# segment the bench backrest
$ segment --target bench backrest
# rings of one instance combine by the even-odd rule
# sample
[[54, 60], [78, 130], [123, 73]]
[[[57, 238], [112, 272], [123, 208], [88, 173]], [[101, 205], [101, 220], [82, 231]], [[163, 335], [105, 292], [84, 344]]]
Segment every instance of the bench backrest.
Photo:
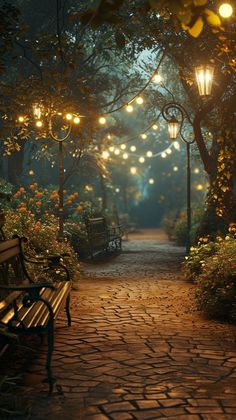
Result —
[[[0, 284], [5, 285], [9, 285], [12, 283], [17, 284], [21, 284], [24, 279], [28, 277], [25, 268], [23, 258], [22, 249], [21, 245], [22, 239], [17, 237], [13, 239], [0, 242]], [[1, 292], [1, 297], [6, 295], [6, 292]]]
[[12, 258], [19, 256], [20, 253], [21, 255], [21, 247], [20, 238], [13, 238], [15, 239], [7, 240], [0, 242], [0, 263], [2, 263], [6, 262]]

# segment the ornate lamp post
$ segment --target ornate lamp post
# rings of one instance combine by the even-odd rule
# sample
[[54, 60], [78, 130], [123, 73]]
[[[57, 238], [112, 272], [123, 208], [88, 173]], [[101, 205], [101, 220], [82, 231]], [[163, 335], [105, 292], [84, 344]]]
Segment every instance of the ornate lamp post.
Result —
[[195, 67], [195, 73], [198, 89], [199, 95], [202, 96], [207, 96], [211, 95], [212, 86], [213, 82], [214, 70], [214, 66], [210, 64], [206, 64], [208, 65], [202, 65]]
[[[64, 224], [64, 192], [63, 194], [64, 186], [64, 180], [63, 157], [63, 142], [67, 140], [70, 136], [73, 124], [78, 125], [80, 122], [80, 116], [68, 113], [64, 116], [67, 122], [66, 128], [62, 127], [63, 134], [60, 136], [55, 133], [53, 128], [54, 122], [56, 126], [56, 119], [63, 117], [61, 113], [57, 113], [53, 111], [48, 111], [47, 114], [48, 134], [52, 140], [58, 143], [58, 174], [59, 186], [58, 190], [59, 204], [59, 215], [58, 238], [59, 240], [63, 238]], [[33, 105], [33, 113], [35, 120], [35, 125], [39, 128], [43, 127], [43, 122], [41, 118], [43, 114], [43, 107], [37, 104]]]
[[[176, 102], [172, 102], [165, 105], [162, 109], [162, 117], [166, 120], [168, 124], [168, 128], [170, 139], [175, 140], [180, 133], [181, 138], [186, 145], [186, 164], [187, 186], [187, 206], [186, 210], [187, 214], [187, 233], [186, 252], [189, 253], [191, 240], [190, 241], [191, 221], [191, 178], [190, 151], [190, 147], [195, 141], [195, 139], [191, 140], [186, 139], [182, 133], [182, 129], [185, 118], [186, 118], [188, 122], [192, 125], [192, 123], [187, 111], [183, 106]], [[173, 112], [177, 113], [180, 117], [180, 122], [176, 117]]]

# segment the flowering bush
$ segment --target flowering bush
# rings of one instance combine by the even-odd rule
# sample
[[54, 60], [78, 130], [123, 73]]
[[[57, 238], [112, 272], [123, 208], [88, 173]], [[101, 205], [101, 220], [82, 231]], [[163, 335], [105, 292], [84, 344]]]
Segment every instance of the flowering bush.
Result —
[[198, 308], [211, 317], [220, 318], [236, 321], [236, 234], [236, 225], [231, 225], [229, 229], [229, 234], [223, 239], [218, 237], [215, 242], [208, 242], [208, 238], [203, 238], [197, 247], [192, 248], [189, 256], [184, 264], [184, 272], [186, 279], [197, 282], [196, 295]]
[[[47, 214], [47, 223], [38, 220], [32, 212], [26, 209], [26, 211], [17, 213], [13, 210], [9, 209], [5, 212], [6, 218], [6, 223], [4, 227], [4, 231], [7, 237], [10, 238], [15, 234], [26, 237], [28, 240], [25, 249], [26, 255], [33, 257], [37, 255], [50, 255], [63, 253], [67, 253], [71, 256], [66, 258], [66, 264], [69, 270], [72, 280], [78, 274], [79, 268], [77, 257], [72, 247], [68, 241], [57, 242], [58, 225], [58, 221], [56, 217], [52, 215]], [[30, 273], [35, 273], [35, 265], [29, 267]]]

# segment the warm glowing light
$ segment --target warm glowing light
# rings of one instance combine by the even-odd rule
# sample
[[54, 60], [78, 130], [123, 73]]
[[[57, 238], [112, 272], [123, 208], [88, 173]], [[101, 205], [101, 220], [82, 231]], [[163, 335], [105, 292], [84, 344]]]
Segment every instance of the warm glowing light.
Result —
[[195, 69], [195, 74], [198, 87], [199, 95], [202, 96], [209, 96], [211, 93], [213, 81], [214, 70], [214, 66], [210, 65], [200, 65], [202, 66], [197, 66]]
[[104, 117], [99, 117], [99, 121], [98, 119], [99, 123], [99, 124], [104, 125], [106, 124], [106, 118]]
[[104, 159], [108, 159], [110, 155], [108, 151], [103, 151], [102, 154], [102, 158]]
[[37, 104], [33, 105], [33, 114], [36, 119], [40, 119], [42, 115], [41, 107]]
[[177, 172], [178, 171], [178, 167], [176, 166], [174, 166], [173, 169], [173, 171]]
[[152, 126], [153, 130], [157, 130], [158, 129], [158, 125], [156, 124], [155, 124]]
[[202, 184], [198, 184], [196, 187], [196, 190], [201, 191], [205, 188], [203, 186]]
[[24, 116], [19, 116], [18, 119], [19, 122], [24, 122]]
[[180, 150], [180, 145], [178, 141], [174, 141], [173, 143], [174, 147], [176, 150]]
[[120, 191], [119, 187], [118, 189], [117, 187], [115, 190], [116, 193], [119, 193]]
[[33, 170], [29, 170], [29, 172], [28, 172], [30, 176], [33, 176], [34, 175], [34, 171]]
[[76, 117], [74, 117], [73, 121], [75, 124], [79, 124], [80, 123], [80, 119], [77, 115]]
[[175, 117], [172, 117], [168, 122], [168, 130], [170, 139], [176, 140], [175, 139], [177, 138], [179, 131], [180, 125], [178, 121]]
[[232, 16], [233, 12], [233, 10], [232, 6], [228, 3], [223, 3], [219, 8], [219, 12], [220, 16], [224, 18], [228, 18]]
[[152, 80], [154, 81], [152, 82], [159, 83], [162, 81], [162, 78], [160, 74], [156, 73], [156, 75], [155, 73]]
[[139, 159], [139, 161], [140, 163], [144, 163], [145, 162], [145, 158], [141, 156]]
[[120, 146], [122, 150], [125, 150], [126, 149], [126, 145], [124, 144], [123, 144]]
[[114, 146], [110, 146], [109, 149], [110, 152], [114, 152], [115, 149]]
[[149, 182], [149, 184], [153, 185], [155, 181], [154, 180], [153, 178], [150, 178], [148, 182]]
[[43, 124], [41, 120], [37, 120], [39, 121], [36, 121], [36, 127], [40, 128], [44, 125]]
[[110, 134], [108, 134], [107, 137], [110, 141], [111, 139], [112, 138]]
[[123, 159], [126, 159], [124, 160], [128, 159], [128, 154], [126, 153], [123, 154]]
[[167, 154], [171, 154], [172, 152], [172, 151], [169, 147], [166, 151]]
[[194, 171], [195, 174], [199, 174], [200, 171], [199, 168], [195, 168]]
[[130, 149], [131, 152], [135, 152], [136, 150], [136, 146], [131, 146]]
[[147, 139], [147, 135], [144, 133], [145, 134], [141, 134], [141, 138], [143, 139]]
[[132, 105], [128, 105], [126, 106], [126, 110], [128, 113], [132, 113], [133, 111], [134, 110]]
[[114, 151], [115, 156], [116, 155], [119, 155], [120, 153], [120, 149], [116, 148]]
[[130, 168], [130, 172], [132, 175], [136, 175], [137, 173], [137, 168], [136, 167], [132, 167]]
[[143, 104], [143, 98], [140, 96], [136, 98], [136, 103], [140, 105]]
[[73, 117], [71, 113], [67, 113], [66, 115], [66, 119], [69, 121], [71, 121]]
[[146, 156], [150, 158], [150, 157], [154, 156], [153, 155], [152, 151], [147, 151]]
[[161, 155], [162, 158], [166, 158], [167, 156], [168, 155], [164, 152], [162, 152]]

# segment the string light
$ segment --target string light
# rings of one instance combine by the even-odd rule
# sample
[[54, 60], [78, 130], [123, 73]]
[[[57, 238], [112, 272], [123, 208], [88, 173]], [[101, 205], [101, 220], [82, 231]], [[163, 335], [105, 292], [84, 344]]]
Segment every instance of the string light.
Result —
[[126, 148], [126, 145], [124, 144], [123, 144], [119, 147], [123, 150], [127, 149]]
[[152, 151], [147, 151], [146, 156], [150, 158], [150, 157], [154, 156], [153, 155]]
[[157, 130], [158, 129], [158, 125], [156, 124], [155, 124], [152, 126], [153, 130]]
[[141, 138], [145, 140], [146, 138], [147, 140], [147, 135], [144, 133], [140, 135]]
[[116, 193], [119, 193], [120, 191], [119, 187], [118, 189], [117, 187], [115, 190]]
[[126, 110], [128, 113], [132, 113], [133, 111], [133, 106], [132, 105], [128, 105], [126, 106]]
[[79, 124], [80, 123], [80, 119], [77, 115], [76, 117], [74, 117], [73, 121], [75, 124]]
[[149, 184], [153, 185], [155, 181], [154, 180], [153, 178], [150, 178], [148, 182], [149, 182]]
[[202, 184], [198, 184], [196, 187], [196, 190], [201, 191], [205, 188], [203, 186]]
[[167, 156], [166, 152], [162, 152], [161, 155], [162, 158], [166, 158]]
[[178, 171], [178, 167], [176, 166], [174, 166], [173, 169], [174, 172], [177, 172]]
[[195, 174], [199, 174], [200, 171], [199, 168], [195, 168], [194, 171]]
[[154, 83], [158, 83], [157, 84], [161, 82], [162, 80], [162, 78], [160, 74], [159, 73], [155, 73], [157, 74], [154, 74], [153, 79], [152, 79]]
[[110, 134], [108, 134], [107, 137], [110, 141], [111, 139], [112, 138]]
[[115, 155], [119, 155], [120, 154], [120, 150], [118, 148], [114, 150], [114, 153]]
[[124, 160], [128, 159], [128, 154], [126, 153], [123, 154], [123, 159], [126, 159]]
[[99, 117], [99, 121], [98, 119], [99, 123], [99, 124], [104, 125], [106, 124], [106, 118], [104, 117]]
[[172, 152], [172, 151], [169, 147], [166, 151], [167, 154], [171, 154]]
[[176, 150], [180, 150], [180, 145], [178, 141], [174, 141], [173, 144], [173, 145]]
[[36, 127], [40, 128], [44, 125], [43, 124], [41, 120], [37, 120], [39, 121], [36, 121]]
[[110, 146], [109, 149], [110, 152], [114, 152], [115, 148], [114, 146]]
[[130, 147], [130, 150], [131, 152], [135, 152], [136, 151], [136, 147], [134, 145]]
[[141, 163], [144, 163], [145, 161], [145, 159], [142, 155], [139, 159], [140, 164]]
[[140, 96], [136, 98], [136, 103], [140, 105], [144, 103], [142, 102], [144, 102], [142, 97]]
[[67, 119], [65, 120], [71, 121], [73, 117], [71, 113], [67, 113], [65, 117]]
[[137, 173], [137, 168], [136, 167], [132, 167], [130, 168], [130, 172], [132, 175], [136, 175]]
[[18, 119], [19, 122], [24, 122], [24, 116], [19, 116]]
[[104, 159], [108, 159], [110, 155], [108, 151], [103, 151], [102, 154], [102, 158]]

